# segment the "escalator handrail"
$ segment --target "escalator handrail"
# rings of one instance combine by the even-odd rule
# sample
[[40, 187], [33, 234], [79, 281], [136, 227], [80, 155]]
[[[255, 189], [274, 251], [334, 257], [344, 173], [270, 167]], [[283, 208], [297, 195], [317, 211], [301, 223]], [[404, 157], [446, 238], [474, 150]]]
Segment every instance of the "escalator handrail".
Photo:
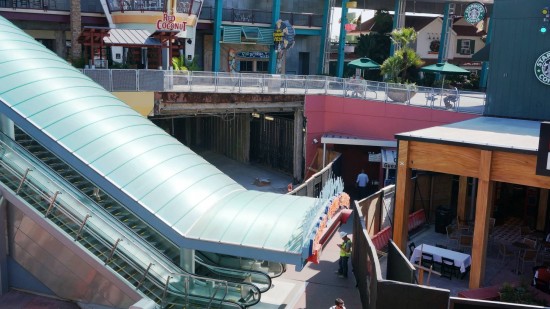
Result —
[[[66, 192], [70, 196], [71, 196], [75, 202], [82, 201], [76, 197], [70, 192], [60, 187], [66, 187], [59, 184], [64, 182], [65, 184], [66, 180], [58, 181], [57, 182], [53, 180], [49, 177], [50, 172], [46, 169], [42, 167], [38, 167], [45, 163], [41, 163], [43, 162], [33, 164], [26, 158], [30, 155], [25, 151], [17, 151], [12, 147], [6, 144], [4, 140], [0, 140], [0, 146], [3, 146], [2, 158], [11, 159], [7, 157], [6, 150], [12, 150], [7, 154], [13, 154], [17, 156], [19, 160], [21, 160], [30, 167], [33, 167], [33, 171], [38, 171], [41, 176], [47, 179], [51, 186], [45, 186], [48, 190], [53, 187], [60, 190], [56, 191]], [[210, 281], [224, 281], [215, 279], [196, 276], [188, 273], [176, 272], [171, 271], [165, 264], [158, 260], [151, 257], [147, 252], [143, 252], [154, 262], [148, 261], [151, 263], [145, 263], [145, 265], [152, 263], [155, 265], [160, 265], [165, 269], [166, 273], [170, 273], [175, 276], [186, 277], [193, 277], [201, 280]], [[60, 204], [57, 200], [56, 205], [58, 206], [58, 210], [63, 212], [67, 217], [73, 221], [78, 224], [82, 223], [82, 220], [77, 220], [78, 216], [73, 213], [70, 209], [67, 209], [67, 206]], [[40, 192], [43, 197], [49, 198], [50, 196], [45, 195], [43, 190], [42, 190], [33, 183], [32, 182], [32, 186], [36, 189], [33, 190]], [[109, 222], [105, 222], [104, 217], [96, 213], [92, 217], [99, 218], [110, 227], [114, 229]], [[6, 163], [6, 167], [13, 171], [13, 175], [22, 175], [12, 166]], [[132, 243], [134, 248], [131, 250], [139, 249], [139, 246], [135, 245], [131, 238], [127, 237], [123, 238], [130, 240], [126, 243]], [[124, 257], [126, 263], [132, 263], [131, 259]], [[81, 202], [80, 204], [89, 211], [91, 210], [85, 205]], [[104, 242], [101, 237], [96, 237], [97, 241]], [[11, 162], [14, 164], [18, 164], [12, 159]], [[249, 288], [257, 289], [256, 285]], [[35, 178], [37, 182], [40, 180]], [[227, 281], [223, 282], [227, 285]], [[196, 298], [200, 298], [200, 296], [196, 296]], [[118, 229], [117, 232], [121, 232]], [[250, 286], [247, 283], [246, 286]], [[2, 160], [5, 162], [7, 160]], [[111, 245], [113, 243], [108, 243]], [[223, 299], [220, 301], [224, 301]], [[149, 244], [146, 245], [150, 246]]]

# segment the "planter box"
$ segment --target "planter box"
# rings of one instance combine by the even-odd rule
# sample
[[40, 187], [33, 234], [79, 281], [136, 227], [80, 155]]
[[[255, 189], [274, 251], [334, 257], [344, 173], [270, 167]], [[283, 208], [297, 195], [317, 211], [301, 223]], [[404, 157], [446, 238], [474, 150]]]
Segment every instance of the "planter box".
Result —
[[409, 91], [406, 89], [388, 89], [387, 94], [389, 98], [393, 101], [400, 102], [406, 102], [410, 100], [417, 93], [414, 91]]

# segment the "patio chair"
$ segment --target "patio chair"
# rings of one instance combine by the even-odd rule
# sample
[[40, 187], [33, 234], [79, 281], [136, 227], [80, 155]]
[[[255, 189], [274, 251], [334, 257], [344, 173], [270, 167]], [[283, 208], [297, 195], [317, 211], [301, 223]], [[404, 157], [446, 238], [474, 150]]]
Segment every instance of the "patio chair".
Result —
[[459, 251], [463, 252], [470, 251], [472, 247], [473, 239], [473, 237], [469, 235], [460, 235], [459, 240]]
[[526, 250], [520, 255], [519, 259], [519, 263], [521, 264], [520, 268], [522, 273], [524, 272], [524, 269], [525, 263], [533, 263], [533, 265], [534, 267], [537, 261], [537, 251], [535, 250]]
[[432, 269], [435, 265], [434, 266], [434, 261], [433, 254], [427, 253], [422, 252], [422, 258], [421, 265], [428, 268], [432, 267]]
[[525, 244], [529, 245], [532, 249], [536, 249], [536, 240], [533, 240], [528, 238], [524, 238], [522, 242]]
[[408, 247], [409, 247], [410, 253], [409, 258], [412, 257], [413, 253], [415, 249], [415, 247], [416, 247], [414, 242], [411, 242]]
[[450, 225], [449, 224], [446, 228], [447, 238], [447, 246], [450, 247], [451, 247], [451, 242], [456, 242], [456, 246], [458, 247], [458, 244], [459, 236], [456, 230]]
[[454, 107], [458, 101], [459, 99], [458, 89], [455, 86], [454, 90], [454, 94], [447, 95], [444, 99], [443, 102], [444, 100], [445, 107], [449, 109]]
[[426, 101], [426, 105], [433, 106], [435, 101], [437, 100], [436, 95], [433, 89], [429, 92], [427, 92], [425, 93]]
[[456, 274], [457, 269], [454, 263], [454, 260], [444, 257], [442, 257], [441, 268], [441, 277], [444, 277], [450, 279], [448, 280], [452, 280], [452, 276]]
[[502, 258], [502, 262], [504, 263], [507, 257], [511, 257], [516, 255], [515, 254], [514, 251], [508, 250], [508, 247], [503, 243], [499, 243], [498, 249], [498, 253], [497, 258], [503, 257]]

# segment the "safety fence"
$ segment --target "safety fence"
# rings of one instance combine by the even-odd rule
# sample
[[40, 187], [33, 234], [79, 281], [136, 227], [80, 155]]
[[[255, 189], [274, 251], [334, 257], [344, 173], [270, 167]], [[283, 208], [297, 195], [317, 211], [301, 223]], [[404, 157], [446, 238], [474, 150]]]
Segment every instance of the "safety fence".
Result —
[[194, 71], [153, 70], [113, 69], [84, 69], [82, 72], [109, 91], [116, 92], [132, 91], [187, 92], [232, 93], [324, 95], [335, 96], [408, 105], [434, 109], [476, 114], [482, 114], [486, 100], [486, 93], [452, 89], [434, 88], [390, 83], [314, 75], [285, 75], [250, 73], [237, 73]]

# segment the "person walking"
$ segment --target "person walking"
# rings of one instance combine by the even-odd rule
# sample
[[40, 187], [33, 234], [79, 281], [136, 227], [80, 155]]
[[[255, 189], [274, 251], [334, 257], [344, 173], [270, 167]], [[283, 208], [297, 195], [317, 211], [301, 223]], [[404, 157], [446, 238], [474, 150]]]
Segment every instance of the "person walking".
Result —
[[344, 305], [344, 301], [340, 298], [336, 298], [335, 303], [335, 305], [330, 307], [329, 309], [346, 309], [346, 307]]
[[359, 191], [359, 193], [358, 200], [363, 199], [367, 194], [367, 186], [369, 179], [368, 175], [365, 172], [363, 168], [359, 174], [358, 174], [356, 182], [356, 187], [358, 187]]
[[348, 262], [351, 255], [351, 251], [352, 243], [348, 236], [349, 235], [345, 232], [340, 232], [340, 235], [343, 241], [342, 243], [338, 244], [337, 244], [340, 249], [339, 268], [337, 272], [338, 276], [341, 278], [347, 278], [348, 276]]

